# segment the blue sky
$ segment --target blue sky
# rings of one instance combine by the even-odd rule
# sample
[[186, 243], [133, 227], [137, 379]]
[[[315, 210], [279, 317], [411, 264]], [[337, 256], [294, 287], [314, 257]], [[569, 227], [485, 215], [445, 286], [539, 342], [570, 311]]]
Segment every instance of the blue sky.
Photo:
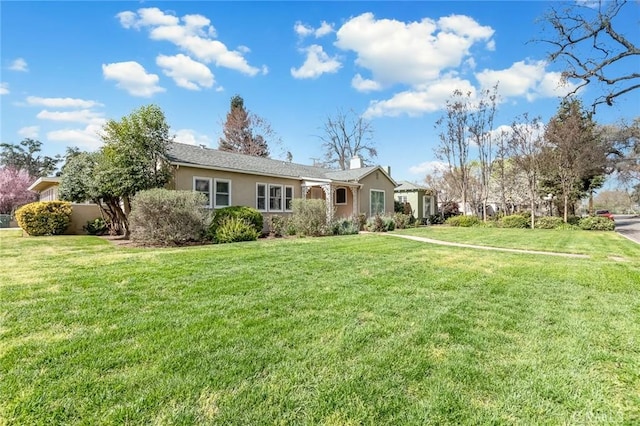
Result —
[[[296, 163], [310, 164], [323, 154], [319, 137], [326, 116], [335, 115], [338, 109], [355, 111], [372, 121], [378, 164], [391, 166], [393, 178], [420, 182], [436, 161], [437, 132], [433, 124], [442, 114], [442, 106], [455, 88], [473, 91], [499, 83], [501, 99], [495, 126], [508, 124], [519, 114], [540, 115], [546, 122], [556, 111], [559, 96], [567, 89], [558, 86], [560, 67], [545, 62], [548, 45], [531, 41], [543, 37], [540, 19], [552, 2], [269, 2], [1, 2], [1, 27], [0, 98], [1, 142], [17, 143], [27, 136], [43, 141], [45, 155], [62, 154], [68, 145], [94, 151], [101, 143], [96, 134], [106, 119], [118, 119], [144, 104], [155, 103], [162, 108], [178, 142], [201, 143], [216, 149], [231, 97], [239, 93], [248, 109], [266, 119], [282, 140], [282, 146], [272, 146], [272, 157], [281, 158], [290, 150]], [[613, 106], [599, 109], [595, 119], [604, 124], [640, 115], [639, 95], [632, 93]], [[638, 42], [638, 4], [630, 5], [618, 30]], [[586, 103], [600, 93], [591, 87], [581, 93]]]

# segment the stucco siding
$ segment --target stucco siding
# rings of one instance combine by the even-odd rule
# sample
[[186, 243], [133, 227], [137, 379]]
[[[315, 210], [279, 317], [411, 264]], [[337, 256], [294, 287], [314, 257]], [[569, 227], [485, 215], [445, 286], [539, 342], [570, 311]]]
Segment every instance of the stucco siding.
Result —
[[393, 214], [394, 210], [394, 185], [381, 170], [376, 170], [365, 177], [359, 182], [363, 185], [359, 190], [360, 199], [359, 208], [360, 213], [364, 213], [366, 216], [370, 216], [371, 210], [370, 195], [372, 190], [379, 190], [384, 191], [385, 195], [384, 198], [385, 202], [384, 211], [387, 214]]
[[194, 177], [229, 180], [231, 183], [231, 197], [230, 204], [236, 206], [245, 206], [257, 208], [256, 202], [257, 198], [257, 183], [265, 184], [289, 186], [293, 187], [293, 198], [301, 198], [301, 181], [294, 179], [280, 178], [230, 172], [188, 167], [178, 167], [174, 173], [174, 178], [172, 183], [173, 189], [180, 190], [194, 190]]

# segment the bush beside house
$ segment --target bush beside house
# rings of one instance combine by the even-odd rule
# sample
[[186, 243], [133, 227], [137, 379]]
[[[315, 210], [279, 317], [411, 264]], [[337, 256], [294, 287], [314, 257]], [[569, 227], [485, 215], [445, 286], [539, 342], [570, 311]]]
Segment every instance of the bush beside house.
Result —
[[35, 202], [27, 204], [21, 207], [14, 213], [19, 226], [28, 234], [32, 236], [59, 235], [64, 233], [68, 227], [71, 221], [72, 210], [71, 203], [60, 201], [45, 201], [41, 202]]

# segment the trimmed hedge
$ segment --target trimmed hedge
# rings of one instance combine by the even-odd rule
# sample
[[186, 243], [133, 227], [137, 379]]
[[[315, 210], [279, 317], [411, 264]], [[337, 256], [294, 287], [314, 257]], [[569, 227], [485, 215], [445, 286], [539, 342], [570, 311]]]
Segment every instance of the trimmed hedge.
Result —
[[482, 225], [482, 221], [478, 217], [469, 215], [459, 215], [457, 216], [452, 216], [446, 219], [444, 223], [449, 226], [464, 227], [470, 227]]
[[596, 216], [594, 217], [587, 217], [580, 219], [578, 225], [580, 229], [587, 230], [610, 231], [615, 231], [615, 222], [605, 217], [600, 217]]
[[20, 227], [31, 236], [58, 235], [63, 234], [68, 227], [71, 221], [72, 208], [70, 202], [60, 201], [47, 201], [43, 202], [36, 202], [24, 205], [15, 212], [15, 217]]
[[564, 222], [562, 218], [555, 216], [545, 216], [537, 219], [535, 224], [536, 228], [541, 229], [557, 229], [563, 226]]
[[530, 220], [522, 215], [517, 214], [513, 215], [505, 216], [499, 219], [499, 226], [503, 228], [519, 228], [524, 229], [530, 227]]
[[231, 206], [216, 210], [210, 224], [208, 234], [213, 240], [217, 242], [216, 237], [217, 229], [229, 218], [233, 218], [240, 219], [251, 225], [256, 232], [261, 235], [263, 230], [264, 220], [263, 215], [256, 209], [244, 206]]

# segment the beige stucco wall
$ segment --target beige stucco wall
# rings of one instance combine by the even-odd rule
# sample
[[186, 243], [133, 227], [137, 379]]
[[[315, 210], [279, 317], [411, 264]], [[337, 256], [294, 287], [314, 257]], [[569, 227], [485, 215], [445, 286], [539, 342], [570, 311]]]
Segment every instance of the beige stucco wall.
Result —
[[381, 190], [385, 191], [385, 213], [389, 214], [393, 214], [394, 210], [394, 185], [381, 170], [376, 170], [371, 173], [361, 180], [362, 187], [359, 190], [359, 212], [369, 216], [370, 214], [370, 193], [372, 189]]
[[72, 211], [71, 222], [65, 233], [69, 235], [83, 235], [87, 233], [82, 228], [86, 225], [88, 221], [101, 217], [101, 214], [98, 206], [94, 204], [72, 204]]
[[274, 177], [269, 177], [239, 173], [204, 169], [187, 167], [182, 166], [177, 168], [174, 172], [174, 178], [171, 185], [172, 189], [181, 190], [193, 190], [194, 177], [231, 180], [231, 205], [238, 206], [245, 206], [256, 208], [256, 185], [259, 183], [266, 184], [287, 185], [293, 187], [294, 194], [294, 198], [301, 198], [301, 182], [297, 179], [290, 179]]

